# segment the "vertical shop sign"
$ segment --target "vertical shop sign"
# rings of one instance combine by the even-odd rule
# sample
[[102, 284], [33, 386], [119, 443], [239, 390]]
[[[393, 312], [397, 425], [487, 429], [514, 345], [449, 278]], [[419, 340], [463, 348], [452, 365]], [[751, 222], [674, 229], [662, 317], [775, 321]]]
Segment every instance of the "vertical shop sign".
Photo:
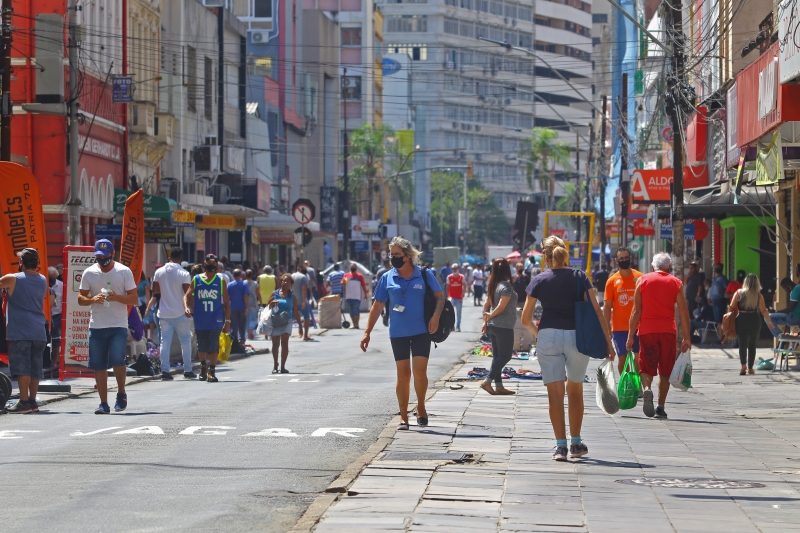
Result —
[[79, 288], [84, 270], [95, 263], [94, 248], [90, 246], [65, 246], [64, 251], [64, 257], [62, 313], [62, 338], [59, 371], [59, 379], [62, 380], [66, 377], [84, 377], [95, 374], [88, 367], [89, 326], [91, 317], [91, 307], [83, 307], [78, 305]]

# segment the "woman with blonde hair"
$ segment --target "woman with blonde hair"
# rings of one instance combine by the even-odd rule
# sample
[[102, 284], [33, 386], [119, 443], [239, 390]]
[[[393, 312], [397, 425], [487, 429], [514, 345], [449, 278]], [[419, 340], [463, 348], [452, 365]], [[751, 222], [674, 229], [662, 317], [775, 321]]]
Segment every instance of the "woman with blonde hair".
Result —
[[[568, 266], [569, 255], [563, 240], [551, 235], [542, 242], [542, 253], [547, 269], [533, 278], [526, 291], [527, 296], [522, 315], [522, 323], [533, 335], [538, 337], [536, 352], [544, 383], [548, 392], [550, 418], [557, 441], [553, 460], [566, 462], [568, 453], [570, 457], [575, 458], [588, 454], [588, 447], [582, 442], [580, 434], [584, 410], [583, 397], [583, 383], [590, 358], [578, 351], [576, 344], [575, 303], [584, 298], [593, 304], [606, 338], [608, 358], [613, 361], [616, 354], [607, 325], [596, 298], [593, 286], [583, 271], [573, 270]], [[567, 444], [564, 410], [565, 381], [568, 406], [571, 441], [568, 451]], [[537, 327], [532, 319], [537, 300], [542, 304], [542, 317]]]
[[[409, 430], [408, 409], [410, 394], [410, 382], [413, 369], [414, 385], [417, 396], [417, 425], [425, 428], [428, 424], [428, 415], [425, 405], [425, 398], [428, 385], [427, 368], [431, 345], [431, 335], [437, 331], [441, 313], [445, 305], [444, 294], [432, 270], [423, 271], [417, 265], [420, 253], [408, 240], [398, 236], [393, 238], [389, 244], [392, 269], [384, 273], [378, 281], [373, 295], [374, 299], [360, 346], [365, 353], [369, 345], [371, 333], [387, 301], [390, 305], [389, 336], [396, 365], [397, 375], [396, 391], [401, 419], [398, 430]], [[425, 320], [425, 283], [424, 274], [436, 300], [435, 310], [429, 322]]]
[[739, 353], [741, 366], [740, 375], [755, 374], [753, 367], [756, 353], [756, 342], [760, 334], [762, 322], [762, 315], [771, 331], [774, 327], [761, 292], [761, 286], [757, 276], [751, 273], [746, 276], [743, 284], [743, 288], [736, 291], [728, 308], [729, 312], [738, 311], [736, 319], [736, 328], [739, 344]]

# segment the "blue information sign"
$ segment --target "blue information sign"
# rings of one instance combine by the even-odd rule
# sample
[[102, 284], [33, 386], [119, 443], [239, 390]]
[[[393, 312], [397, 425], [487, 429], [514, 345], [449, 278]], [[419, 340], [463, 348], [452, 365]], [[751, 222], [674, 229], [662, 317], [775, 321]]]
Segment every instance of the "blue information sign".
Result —
[[122, 224], [95, 224], [95, 235], [97, 239], [120, 239], [122, 236]]
[[[672, 223], [660, 223], [660, 238], [666, 240], [672, 240]], [[684, 240], [690, 240], [694, 239], [695, 232], [695, 228], [694, 224], [684, 224]]]
[[367, 252], [369, 249], [369, 242], [367, 241], [354, 241], [354, 248], [355, 252]]
[[123, 103], [132, 102], [132, 77], [115, 77], [112, 81], [112, 99], [114, 103]]

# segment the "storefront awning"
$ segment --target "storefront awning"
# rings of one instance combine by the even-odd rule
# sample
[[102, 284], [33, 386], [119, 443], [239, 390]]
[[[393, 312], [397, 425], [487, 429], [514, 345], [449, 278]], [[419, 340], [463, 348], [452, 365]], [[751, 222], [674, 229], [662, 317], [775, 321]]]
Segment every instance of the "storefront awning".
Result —
[[[775, 216], [775, 200], [772, 186], [766, 187], [744, 186], [738, 203], [734, 203], [734, 194], [725, 183], [689, 191], [685, 193], [684, 217], [700, 219], [704, 218], [723, 219], [729, 216]], [[671, 208], [667, 206], [658, 206], [657, 211], [658, 218], [669, 218], [671, 214]]]
[[[144, 210], [146, 219], [163, 219], [170, 220], [172, 211], [177, 210], [177, 202], [171, 199], [153, 195], [144, 194]], [[114, 211], [118, 214], [123, 214], [126, 200], [135, 191], [128, 191], [120, 189], [114, 189]]]
[[255, 217], [260, 217], [266, 215], [263, 211], [235, 204], [211, 204], [213, 205], [206, 206], [206, 208], [210, 214], [219, 214], [236, 216]]

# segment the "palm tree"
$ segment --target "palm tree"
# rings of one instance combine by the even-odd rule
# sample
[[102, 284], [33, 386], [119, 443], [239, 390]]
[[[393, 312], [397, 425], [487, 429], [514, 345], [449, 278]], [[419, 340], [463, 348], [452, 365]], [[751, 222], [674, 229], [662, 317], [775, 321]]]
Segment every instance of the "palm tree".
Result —
[[350, 184], [351, 192], [357, 196], [366, 188], [367, 192], [368, 217], [370, 220], [374, 216], [373, 205], [373, 198], [376, 187], [375, 179], [381, 175], [384, 159], [391, 149], [389, 139], [394, 135], [394, 131], [391, 127], [384, 125], [374, 127], [366, 123], [364, 126], [353, 131], [349, 137], [350, 144], [349, 151], [350, 157], [359, 162], [350, 171]]
[[[548, 128], [533, 128], [526, 148], [521, 152], [520, 156], [528, 160], [526, 177], [529, 187], [533, 190], [533, 182], [534, 168], [538, 174], [541, 191], [549, 190], [549, 200], [546, 207], [550, 209], [554, 206], [555, 183], [555, 176], [556, 164], [568, 171], [573, 170], [569, 161], [569, 154], [572, 147], [567, 143], [558, 141], [558, 132]], [[544, 171], [549, 171], [549, 179], [544, 177]]]

